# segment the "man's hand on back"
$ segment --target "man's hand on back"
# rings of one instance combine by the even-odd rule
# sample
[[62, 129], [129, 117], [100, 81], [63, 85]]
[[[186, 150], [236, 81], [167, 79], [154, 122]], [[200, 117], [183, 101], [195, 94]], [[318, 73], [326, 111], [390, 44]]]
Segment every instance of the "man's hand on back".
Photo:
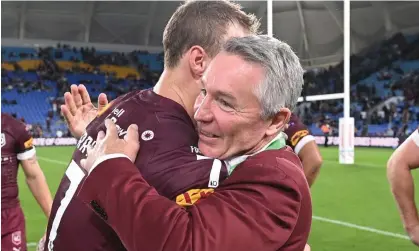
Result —
[[71, 85], [71, 92], [67, 92], [64, 94], [65, 104], [61, 106], [61, 109], [65, 118], [71, 133], [74, 137], [78, 139], [82, 136], [86, 129], [89, 123], [94, 120], [100, 111], [101, 111], [109, 104], [105, 93], [101, 93], [98, 98], [98, 109], [93, 105], [90, 99], [89, 93], [84, 85]]
[[105, 134], [102, 130], [98, 133], [95, 146], [92, 148], [88, 148], [87, 153], [87, 158], [81, 160], [81, 165], [86, 171], [90, 173], [96, 162], [99, 163], [99, 161], [104, 159], [107, 155], [116, 154], [124, 155], [130, 159], [133, 163], [135, 160], [140, 147], [139, 134], [137, 125], [133, 124], [128, 127], [127, 132], [123, 139], [119, 138], [116, 126], [112, 120], [108, 119], [105, 122], [105, 124], [107, 129]]

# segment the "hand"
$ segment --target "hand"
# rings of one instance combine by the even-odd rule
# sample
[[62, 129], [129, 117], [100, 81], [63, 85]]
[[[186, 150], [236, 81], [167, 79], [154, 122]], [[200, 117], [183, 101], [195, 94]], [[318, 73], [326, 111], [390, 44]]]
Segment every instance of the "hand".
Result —
[[123, 154], [129, 157], [129, 158], [133, 163], [135, 160], [138, 152], [140, 148], [140, 143], [139, 139], [138, 126], [133, 124], [128, 127], [127, 132], [123, 139], [119, 138], [116, 126], [112, 120], [108, 119], [105, 121], [106, 131], [106, 135], [102, 130], [98, 133], [95, 146], [92, 149], [91, 147], [87, 149], [87, 158], [81, 160], [81, 165], [88, 173], [93, 166], [95, 161], [99, 158], [109, 154]]
[[419, 225], [416, 225], [412, 227], [408, 227], [407, 230], [408, 235], [411, 241], [417, 246], [419, 246]]
[[92, 103], [88, 92], [85, 86], [81, 84], [80, 86], [71, 85], [71, 93], [67, 92], [64, 94], [65, 104], [60, 107], [66, 120], [71, 133], [75, 138], [79, 139], [84, 133], [89, 123], [95, 119], [100, 111], [101, 111], [109, 104], [105, 93], [101, 93], [98, 98], [98, 109]]
[[45, 244], [46, 240], [46, 233], [45, 233], [38, 243], [36, 250], [37, 251], [44, 251]]
[[306, 243], [304, 250], [305, 251], [311, 251], [311, 247], [307, 244]]

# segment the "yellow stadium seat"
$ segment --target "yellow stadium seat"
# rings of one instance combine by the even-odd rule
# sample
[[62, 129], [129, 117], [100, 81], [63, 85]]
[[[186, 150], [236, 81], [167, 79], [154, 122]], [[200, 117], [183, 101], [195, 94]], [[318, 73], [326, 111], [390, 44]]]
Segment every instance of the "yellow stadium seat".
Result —
[[36, 70], [43, 62], [40, 60], [21, 60], [23, 61], [19, 61], [18, 64], [22, 69], [26, 71], [31, 70]]
[[1, 65], [2, 69], [5, 69], [9, 71], [14, 71], [15, 69], [15, 68], [12, 64], [8, 63], [2, 63]]
[[62, 69], [67, 69], [65, 70], [72, 69], [74, 67], [80, 67], [81, 69], [85, 69], [91, 71], [93, 70], [93, 66], [89, 64], [85, 63], [79, 63], [68, 61], [57, 61], [58, 66]]
[[100, 70], [104, 72], [113, 73], [115, 73], [117, 78], [125, 78], [129, 75], [132, 75], [136, 77], [139, 77], [140, 75], [134, 68], [130, 67], [117, 66], [104, 64], [100, 66]]

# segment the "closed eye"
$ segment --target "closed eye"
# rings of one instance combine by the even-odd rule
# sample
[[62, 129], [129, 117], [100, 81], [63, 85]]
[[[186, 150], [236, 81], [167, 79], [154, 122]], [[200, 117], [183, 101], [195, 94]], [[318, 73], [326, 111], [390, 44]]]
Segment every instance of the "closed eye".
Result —
[[227, 108], [232, 109], [233, 107], [231, 104], [220, 98], [217, 100], [219, 104], [225, 108]]

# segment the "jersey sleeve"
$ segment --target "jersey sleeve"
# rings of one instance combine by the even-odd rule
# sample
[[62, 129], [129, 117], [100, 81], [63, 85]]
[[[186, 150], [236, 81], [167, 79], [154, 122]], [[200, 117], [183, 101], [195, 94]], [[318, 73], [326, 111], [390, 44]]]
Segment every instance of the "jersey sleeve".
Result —
[[155, 131], [154, 138], [155, 151], [149, 162], [148, 166], [153, 166], [155, 174], [150, 176], [147, 180], [152, 182], [154, 186], [159, 188], [159, 192], [171, 199], [175, 199], [179, 205], [186, 206], [194, 204], [195, 202], [213, 192], [214, 188], [218, 187], [219, 183], [227, 177], [227, 167], [223, 161], [206, 157], [201, 155], [197, 146], [196, 147], [197, 137], [193, 127], [186, 122], [173, 117], [164, 116], [159, 118], [160, 122], [159, 129]]
[[412, 136], [411, 136], [414, 143], [419, 147], [419, 128], [417, 129], [413, 132]]
[[31, 134], [27, 131], [25, 124], [19, 121], [15, 121], [14, 130], [15, 130], [16, 140], [16, 146], [17, 158], [20, 160], [25, 160], [31, 158], [35, 155], [35, 148], [33, 144], [33, 138]]
[[296, 154], [298, 154], [301, 149], [308, 143], [315, 140], [315, 138], [310, 134], [309, 130], [306, 125], [302, 123], [302, 122], [297, 116], [293, 114], [291, 117], [290, 121], [289, 126], [284, 132], [287, 136], [287, 145], [288, 145], [293, 149]]

